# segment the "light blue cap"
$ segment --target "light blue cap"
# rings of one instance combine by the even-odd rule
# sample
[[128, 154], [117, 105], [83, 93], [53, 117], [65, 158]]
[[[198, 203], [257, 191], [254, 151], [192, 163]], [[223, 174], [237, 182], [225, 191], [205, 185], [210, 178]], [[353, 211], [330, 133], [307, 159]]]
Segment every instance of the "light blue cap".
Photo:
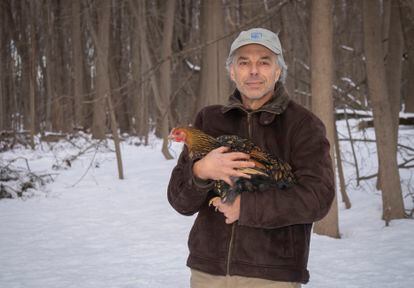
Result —
[[282, 49], [280, 41], [277, 35], [271, 31], [263, 28], [254, 28], [246, 31], [242, 31], [239, 35], [233, 42], [231, 46], [229, 55], [231, 55], [239, 48], [245, 45], [252, 44], [258, 44], [263, 46], [267, 48], [273, 52], [278, 55], [282, 55]]

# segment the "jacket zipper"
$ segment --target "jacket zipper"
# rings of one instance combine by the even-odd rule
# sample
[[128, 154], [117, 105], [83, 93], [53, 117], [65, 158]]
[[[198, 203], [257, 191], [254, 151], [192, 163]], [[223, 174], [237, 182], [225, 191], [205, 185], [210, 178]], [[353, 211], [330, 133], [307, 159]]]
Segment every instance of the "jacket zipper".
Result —
[[247, 112], [247, 116], [248, 132], [248, 136], [250, 140], [252, 135], [251, 126], [251, 114], [254, 112]]
[[230, 275], [229, 270], [230, 272], [230, 263], [232, 252], [233, 244], [233, 240], [234, 236], [235, 226], [236, 222], [235, 221], [232, 225], [231, 236], [230, 240], [228, 253], [227, 258], [227, 270], [226, 275]]
[[[227, 268], [226, 275], [230, 275], [229, 270], [230, 272], [230, 264], [232, 253], [234, 239], [234, 235], [236, 222], [232, 224], [232, 227], [230, 240], [228, 253], [227, 258]], [[252, 112], [247, 112], [246, 110], [247, 116], [248, 132], [248, 136], [250, 139], [252, 135], [251, 124], [251, 116]]]

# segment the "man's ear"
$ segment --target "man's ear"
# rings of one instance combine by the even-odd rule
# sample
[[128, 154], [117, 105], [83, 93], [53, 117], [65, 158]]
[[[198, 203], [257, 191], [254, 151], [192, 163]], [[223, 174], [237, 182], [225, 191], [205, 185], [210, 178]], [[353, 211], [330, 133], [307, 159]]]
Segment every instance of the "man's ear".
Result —
[[231, 64], [229, 70], [230, 74], [230, 78], [234, 83], [235, 81], [234, 64]]
[[277, 71], [276, 72], [275, 79], [275, 83], [280, 79], [281, 73], [282, 72], [282, 68], [279, 67]]

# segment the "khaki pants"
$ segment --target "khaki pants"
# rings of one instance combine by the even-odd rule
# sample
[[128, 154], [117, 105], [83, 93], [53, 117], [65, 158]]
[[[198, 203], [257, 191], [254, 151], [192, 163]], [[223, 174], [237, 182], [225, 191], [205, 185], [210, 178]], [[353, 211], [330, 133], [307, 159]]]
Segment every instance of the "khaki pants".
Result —
[[205, 273], [191, 268], [191, 277], [190, 282], [191, 288], [299, 288], [302, 286], [298, 283], [288, 282], [282, 282], [274, 281], [263, 279], [246, 277], [238, 276], [218, 276]]

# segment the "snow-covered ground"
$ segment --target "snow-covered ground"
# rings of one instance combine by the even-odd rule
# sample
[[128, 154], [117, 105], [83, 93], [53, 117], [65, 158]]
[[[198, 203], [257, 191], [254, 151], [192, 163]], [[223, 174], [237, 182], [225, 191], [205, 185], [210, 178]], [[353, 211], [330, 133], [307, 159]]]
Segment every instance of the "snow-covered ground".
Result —
[[[187, 237], [194, 218], [179, 215], [168, 205], [166, 191], [170, 173], [177, 160], [166, 161], [160, 152], [160, 141], [152, 138], [148, 147], [133, 145], [132, 141], [122, 143], [125, 179], [118, 180], [115, 153], [104, 148], [91, 149], [81, 156], [68, 169], [52, 170], [52, 166], [58, 160], [77, 152], [74, 145], [64, 142], [50, 146], [44, 144], [34, 151], [19, 149], [0, 154], [1, 160], [6, 161], [20, 156], [28, 159], [31, 170], [38, 173], [54, 173], [55, 181], [46, 185], [37, 191], [31, 190], [23, 199], [0, 199], [0, 288], [94, 287], [145, 287], [149, 288], [166, 287], [189, 287], [189, 272], [185, 264], [187, 253]], [[360, 186], [356, 185], [352, 154], [348, 141], [341, 141], [345, 158], [345, 169], [352, 208], [347, 211], [339, 201], [339, 216], [342, 239], [337, 240], [313, 234], [309, 266], [311, 277], [307, 287], [327, 288], [338, 287], [414, 287], [414, 220], [393, 220], [387, 228], [381, 218], [382, 205], [380, 192], [375, 191], [375, 180], [363, 181]], [[376, 173], [375, 143], [356, 142], [361, 176]], [[409, 195], [414, 189], [406, 184], [411, 180], [413, 170], [401, 169], [406, 209], [413, 209], [413, 198]], [[401, 141], [411, 147], [414, 136], [414, 127], [401, 129]], [[348, 138], [345, 122], [341, 121], [339, 127], [341, 138]], [[355, 131], [356, 122], [351, 122], [354, 138], [362, 138], [364, 133]], [[181, 148], [178, 144], [170, 147], [177, 159]], [[25, 161], [21, 158], [12, 165], [25, 167]], [[364, 134], [371, 139], [375, 139], [371, 128]], [[401, 161], [408, 155], [401, 154]]]

